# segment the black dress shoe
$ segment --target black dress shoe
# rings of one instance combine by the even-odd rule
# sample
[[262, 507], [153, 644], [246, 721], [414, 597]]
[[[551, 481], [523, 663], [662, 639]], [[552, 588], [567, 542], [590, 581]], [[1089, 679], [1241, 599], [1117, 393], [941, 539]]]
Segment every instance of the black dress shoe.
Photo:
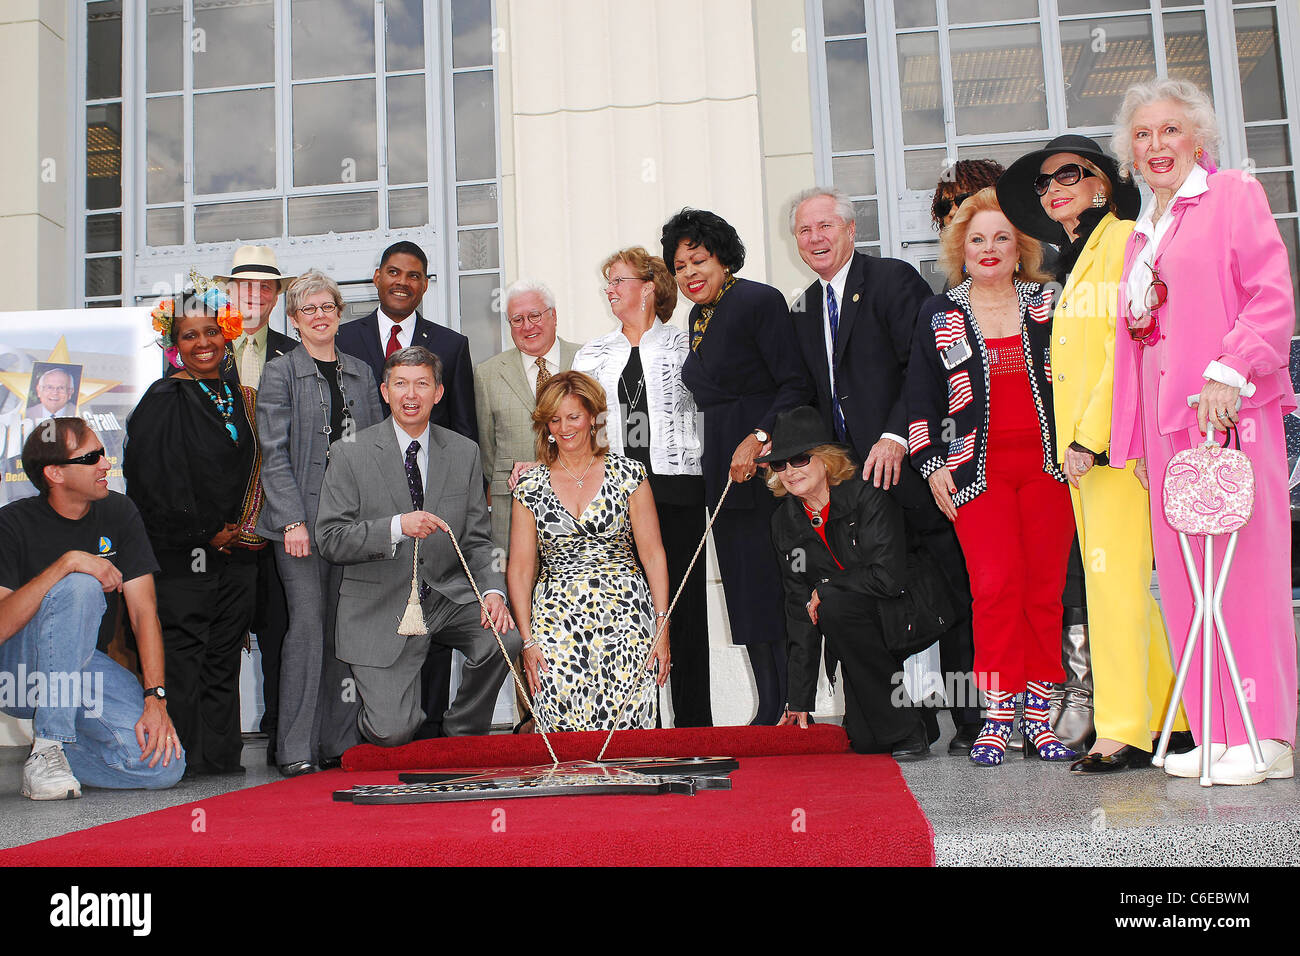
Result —
[[342, 760], [341, 755], [334, 757], [323, 757], [319, 760], [318, 765], [319, 769], [324, 771], [341, 768]]
[[891, 752], [892, 758], [900, 762], [920, 760], [929, 754], [928, 734], [924, 722], [918, 722], [916, 729], [905, 738], [894, 745]]
[[1131, 769], [1138, 769], [1150, 766], [1152, 753], [1130, 745], [1125, 745], [1111, 755], [1089, 754], [1072, 763], [1070, 768], [1071, 772], [1082, 775], [1111, 773]]
[[[1173, 731], [1170, 735], [1167, 750], [1167, 754], [1181, 754], [1189, 752], [1195, 748], [1195, 743], [1191, 731]], [[1157, 737], [1157, 741], [1153, 741], [1153, 745], [1159, 741]]]
[[982, 727], [982, 722], [977, 721], [958, 726], [954, 735], [948, 746], [948, 754], [953, 755], [964, 756], [968, 755], [976, 740]]
[[279, 764], [278, 768], [281, 774], [286, 778], [299, 776], [316, 772], [317, 768], [310, 760], [303, 760], [284, 764]]

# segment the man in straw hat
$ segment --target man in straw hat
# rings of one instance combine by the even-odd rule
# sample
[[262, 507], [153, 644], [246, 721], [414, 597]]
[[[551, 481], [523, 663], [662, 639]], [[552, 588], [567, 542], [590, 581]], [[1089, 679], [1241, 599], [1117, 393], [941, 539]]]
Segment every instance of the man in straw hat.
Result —
[[[268, 323], [280, 296], [297, 277], [281, 273], [274, 250], [267, 246], [245, 245], [235, 251], [229, 274], [214, 276], [214, 281], [226, 283], [227, 294], [244, 319], [244, 333], [232, 343], [236, 373], [241, 383], [257, 389], [266, 363], [294, 349], [298, 344], [291, 338], [270, 328]], [[267, 765], [276, 765], [276, 738], [278, 722], [281, 649], [288, 626], [287, 603], [271, 547], [259, 552], [254, 615], [252, 630], [257, 635], [263, 679], [264, 712], [258, 728], [268, 735]]]

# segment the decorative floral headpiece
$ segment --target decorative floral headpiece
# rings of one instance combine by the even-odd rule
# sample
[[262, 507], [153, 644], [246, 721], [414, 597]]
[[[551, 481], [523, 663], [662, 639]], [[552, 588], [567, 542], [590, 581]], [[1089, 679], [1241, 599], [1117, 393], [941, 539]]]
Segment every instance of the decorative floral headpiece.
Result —
[[[222, 289], [209, 278], [201, 275], [192, 269], [189, 276], [195, 295], [210, 309], [215, 313], [218, 324], [226, 341], [233, 342], [243, 333], [243, 316]], [[163, 349], [169, 361], [177, 368], [181, 365], [173, 337], [176, 298], [163, 298], [157, 303], [151, 312], [152, 327], [159, 335], [155, 342]]]

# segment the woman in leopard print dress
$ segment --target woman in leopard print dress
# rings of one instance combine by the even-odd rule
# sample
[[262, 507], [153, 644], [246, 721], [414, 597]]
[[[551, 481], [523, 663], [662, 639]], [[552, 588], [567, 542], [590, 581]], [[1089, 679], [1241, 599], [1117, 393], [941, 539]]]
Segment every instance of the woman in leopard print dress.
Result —
[[[540, 727], [549, 732], [654, 727], [657, 690], [669, 676], [669, 641], [664, 615], [669, 600], [667, 567], [653, 499], [642, 464], [608, 452], [601, 426], [606, 408], [604, 392], [595, 380], [577, 371], [552, 376], [539, 391], [533, 419], [540, 466], [525, 474], [515, 487], [507, 577], [511, 603], [524, 634], [524, 660]], [[665, 625], [655, 642], [658, 624]]]

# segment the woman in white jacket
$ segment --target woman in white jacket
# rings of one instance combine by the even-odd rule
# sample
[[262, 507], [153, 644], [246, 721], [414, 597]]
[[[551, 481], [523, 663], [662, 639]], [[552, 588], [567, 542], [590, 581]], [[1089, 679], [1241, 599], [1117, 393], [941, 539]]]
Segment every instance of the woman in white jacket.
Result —
[[[705, 528], [704, 487], [701, 469], [700, 414], [691, 394], [681, 381], [681, 368], [689, 349], [687, 333], [668, 323], [677, 303], [677, 284], [663, 261], [639, 246], [614, 252], [604, 263], [605, 293], [620, 327], [586, 344], [576, 355], [572, 368], [595, 377], [607, 394], [608, 406], [605, 427], [610, 450], [638, 461], [647, 469], [668, 561], [671, 593], [675, 595]], [[709, 687], [707, 615], [703, 561], [698, 561], [670, 619], [674, 726], [711, 726], [712, 722]]]

